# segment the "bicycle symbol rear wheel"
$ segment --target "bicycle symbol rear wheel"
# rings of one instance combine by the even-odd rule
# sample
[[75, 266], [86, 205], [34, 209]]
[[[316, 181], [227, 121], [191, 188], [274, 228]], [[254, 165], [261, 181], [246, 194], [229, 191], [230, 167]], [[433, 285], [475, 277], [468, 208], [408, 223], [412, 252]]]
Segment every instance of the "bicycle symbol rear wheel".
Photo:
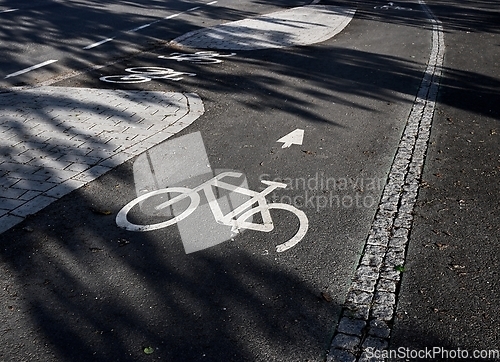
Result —
[[[171, 187], [152, 191], [142, 195], [131, 201], [122, 208], [118, 213], [116, 217], [116, 222], [117, 226], [130, 231], [137, 231], [139, 232], [157, 230], [168, 226], [173, 225], [187, 217], [197, 208], [200, 202], [200, 197], [198, 193], [191, 190], [192, 189], [181, 187]], [[164, 208], [169, 207], [180, 201], [182, 201], [189, 197], [190, 203], [188, 207], [178, 215], [173, 215], [174, 217], [168, 220], [162, 222], [151, 224], [134, 224], [128, 220], [128, 215], [132, 208], [142, 202], [154, 196], [171, 193], [176, 193], [181, 194], [169, 199], [171, 200], [163, 204]]]
[[[293, 213], [298, 217], [299, 221], [299, 228], [295, 235], [292, 238], [285, 242], [276, 246], [276, 252], [283, 252], [291, 248], [297, 244], [303, 239], [307, 232], [308, 228], [308, 218], [304, 212], [291, 205], [282, 203], [271, 203], [264, 206], [269, 209], [280, 209], [289, 211]], [[246, 225], [246, 228], [251, 229], [255, 229], [250, 226], [252, 224], [245, 221], [251, 216], [257, 213], [261, 212], [261, 208], [256, 207], [247, 211], [237, 218], [237, 225]]]

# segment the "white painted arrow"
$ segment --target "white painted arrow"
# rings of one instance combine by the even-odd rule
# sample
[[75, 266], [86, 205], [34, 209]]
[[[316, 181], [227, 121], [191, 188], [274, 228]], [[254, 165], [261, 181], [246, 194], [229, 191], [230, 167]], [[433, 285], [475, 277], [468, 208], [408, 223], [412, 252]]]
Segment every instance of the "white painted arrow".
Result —
[[304, 133], [304, 129], [297, 129], [277, 140], [277, 142], [283, 142], [282, 148], [286, 148], [292, 146], [290, 145], [295, 144], [302, 145]]

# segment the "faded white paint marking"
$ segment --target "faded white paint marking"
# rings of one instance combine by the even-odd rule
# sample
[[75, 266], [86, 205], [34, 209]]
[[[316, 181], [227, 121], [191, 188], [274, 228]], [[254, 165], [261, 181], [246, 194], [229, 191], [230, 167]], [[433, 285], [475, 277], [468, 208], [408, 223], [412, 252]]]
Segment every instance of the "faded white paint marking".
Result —
[[176, 13], [178, 14], [175, 14], [165, 17], [165, 19], [171, 19], [179, 16], [180, 15], [182, 14], [180, 13]]
[[217, 3], [217, 1], [213, 1], [211, 2], [206, 4], [208, 5], [212, 5]]
[[193, 77], [197, 75], [193, 73], [179, 72], [174, 70], [170, 68], [154, 67], [131, 67], [124, 70], [128, 72], [133, 74], [125, 75], [115, 75], [99, 77], [101, 81], [113, 83], [139, 83], [151, 81], [153, 79], [167, 79], [177, 81], [184, 79], [180, 75], [185, 75]]
[[398, 10], [406, 10], [410, 11], [413, 9], [411, 8], [407, 8], [398, 6], [391, 2], [390, 1], [387, 5], [379, 6], [375, 6], [374, 9], [380, 9], [387, 10], [391, 9]]
[[0, 12], [1, 13], [6, 13], [13, 12], [18, 10], [20, 10], [16, 8], [14, 9], [9, 9], [1, 11]]
[[329, 39], [342, 31], [352, 19], [356, 10], [343, 7], [311, 5], [289, 9], [238, 21], [222, 24], [212, 27], [195, 30], [174, 39], [171, 43], [175, 45], [196, 48], [234, 50], [250, 50], [276, 48], [315, 44]]
[[94, 43], [83, 48], [85, 50], [91, 49], [95, 47], [99, 46], [103, 44], [111, 41], [115, 39], [115, 37], [110, 37], [112, 38], [107, 38], [98, 42]]
[[132, 29], [127, 32], [135, 32], [141, 30], [150, 26], [154, 24], [160, 22], [158, 21], [154, 21], [154, 22], [140, 26]]
[[198, 6], [196, 7], [194, 7], [187, 10], [187, 12], [195, 11], [196, 10], [200, 9], [200, 7]]
[[12, 77], [14, 77], [28, 72], [42, 67], [56, 62], [59, 60], [49, 60], [39, 64], [23, 69], [14, 73], [12, 73], [6, 76], [5, 79]]
[[293, 144], [302, 145], [304, 133], [304, 129], [297, 129], [293, 131], [277, 140], [277, 142], [283, 142], [282, 148], [286, 148], [291, 146]]

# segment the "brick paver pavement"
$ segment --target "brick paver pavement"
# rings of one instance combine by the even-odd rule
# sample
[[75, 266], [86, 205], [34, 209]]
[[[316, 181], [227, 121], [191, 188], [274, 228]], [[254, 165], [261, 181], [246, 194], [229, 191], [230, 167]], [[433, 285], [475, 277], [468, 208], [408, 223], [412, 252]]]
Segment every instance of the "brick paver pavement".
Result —
[[204, 112], [202, 101], [197, 95], [167, 92], [134, 91], [55, 87], [40, 87], [32, 89], [15, 89], [0, 95], [0, 233], [22, 221], [26, 216], [37, 212], [61, 197], [95, 179], [120, 164], [170, 137], [190, 124]]
[[290, 9], [256, 17], [228, 23], [209, 28], [194, 31], [183, 35], [171, 41], [177, 45], [195, 48], [241, 50], [249, 50], [271, 48], [279, 48], [293, 46], [314, 44], [325, 41], [342, 31], [346, 27], [353, 17], [355, 10], [336, 6], [311, 5]]

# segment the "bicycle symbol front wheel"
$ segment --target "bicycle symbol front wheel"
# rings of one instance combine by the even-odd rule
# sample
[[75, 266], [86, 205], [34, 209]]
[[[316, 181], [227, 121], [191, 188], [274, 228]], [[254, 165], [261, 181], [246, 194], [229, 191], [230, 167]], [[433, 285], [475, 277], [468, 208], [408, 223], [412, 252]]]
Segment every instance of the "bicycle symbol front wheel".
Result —
[[[172, 187], [163, 189], [155, 190], [142, 195], [131, 201], [122, 208], [118, 213], [116, 217], [116, 222], [117, 226], [130, 231], [137, 231], [139, 232], [156, 230], [173, 225], [189, 216], [198, 206], [200, 202], [200, 197], [198, 193], [192, 191], [191, 189], [182, 187]], [[160, 195], [167, 195], [170, 193], [176, 193], [180, 194], [163, 203], [163, 208], [171, 207], [176, 203], [182, 201], [187, 198], [189, 198], [190, 202], [188, 207], [178, 215], [173, 215], [174, 217], [168, 220], [162, 222], [151, 224], [135, 224], [129, 221], [128, 216], [133, 207], [150, 198]]]

